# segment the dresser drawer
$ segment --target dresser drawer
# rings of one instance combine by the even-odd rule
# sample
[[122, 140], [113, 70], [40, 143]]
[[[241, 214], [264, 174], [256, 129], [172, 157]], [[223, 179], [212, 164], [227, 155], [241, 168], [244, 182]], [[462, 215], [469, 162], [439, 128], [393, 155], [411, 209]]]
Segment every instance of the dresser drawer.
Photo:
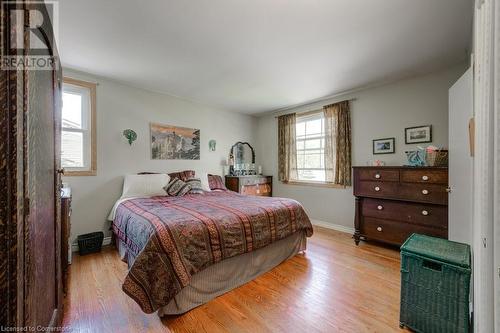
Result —
[[250, 185], [265, 184], [270, 182], [270, 180], [266, 177], [243, 177], [239, 179], [240, 184], [238, 185], [243, 186]]
[[364, 198], [362, 204], [362, 212], [363, 216], [397, 221], [413, 224], [418, 224], [431, 227], [442, 228], [447, 228], [448, 222], [448, 214], [446, 206], [423, 204], [377, 199]]
[[253, 185], [246, 185], [241, 187], [241, 191], [240, 193], [245, 195], [262, 196], [271, 196], [271, 185], [269, 184], [257, 184]]
[[358, 196], [379, 197], [395, 197], [398, 192], [398, 184], [400, 183], [394, 182], [383, 182], [363, 181], [359, 181], [355, 186], [354, 191], [354, 195]]
[[251, 176], [225, 176], [225, 184], [228, 189], [232, 191], [237, 192], [241, 194], [259, 196], [272, 196], [272, 176], [256, 175]]
[[396, 182], [399, 181], [399, 171], [397, 170], [370, 169], [369, 169], [358, 169], [357, 171], [359, 179], [361, 180], [382, 181], [392, 181]]
[[447, 170], [420, 169], [421, 170], [401, 170], [400, 174], [401, 182], [419, 183], [442, 184], [448, 184], [448, 174]]
[[438, 237], [447, 238], [447, 229], [441, 229], [403, 223], [387, 220], [366, 217], [361, 228], [361, 234], [369, 239], [377, 240], [393, 244], [400, 245], [413, 233], [418, 233]]
[[413, 183], [401, 183], [399, 187], [399, 197], [403, 199], [414, 201], [422, 202], [445, 205], [448, 203], [448, 193], [446, 190], [446, 185], [429, 184]]

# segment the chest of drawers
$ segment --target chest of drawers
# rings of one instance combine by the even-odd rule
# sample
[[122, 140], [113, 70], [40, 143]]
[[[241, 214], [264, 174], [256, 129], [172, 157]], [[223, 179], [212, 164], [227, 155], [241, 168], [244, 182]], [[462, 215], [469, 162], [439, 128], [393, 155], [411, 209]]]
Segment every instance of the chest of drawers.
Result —
[[417, 168], [409, 167], [354, 167], [353, 171], [355, 203], [355, 228], [354, 239], [357, 245], [360, 240], [374, 240], [400, 246], [412, 233], [417, 233], [444, 238], [448, 238], [448, 168], [421, 167]]

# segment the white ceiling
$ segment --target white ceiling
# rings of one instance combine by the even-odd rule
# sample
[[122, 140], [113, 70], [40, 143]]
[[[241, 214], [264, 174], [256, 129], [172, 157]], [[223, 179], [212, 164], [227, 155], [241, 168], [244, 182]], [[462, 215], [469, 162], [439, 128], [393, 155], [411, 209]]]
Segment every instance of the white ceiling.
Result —
[[258, 113], [282, 108], [367, 85], [427, 72], [455, 64], [464, 59], [471, 42], [473, 0], [204, 0], [60, 0], [60, 35], [59, 48], [63, 66], [107, 77], [150, 90], [166, 93], [216, 107], [247, 113]]

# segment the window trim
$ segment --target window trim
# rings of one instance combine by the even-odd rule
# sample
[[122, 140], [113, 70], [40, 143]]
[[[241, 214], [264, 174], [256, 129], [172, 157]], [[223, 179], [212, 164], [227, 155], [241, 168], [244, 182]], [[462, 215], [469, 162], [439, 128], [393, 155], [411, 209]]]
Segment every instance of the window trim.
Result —
[[283, 184], [289, 185], [310, 186], [319, 187], [330, 188], [334, 188], [345, 189], [348, 187], [343, 185], [342, 185], [324, 181], [313, 181], [309, 180], [307, 181], [295, 180], [291, 180], [289, 181], [282, 181]]
[[[65, 168], [64, 176], [97, 176], [97, 156], [96, 113], [96, 83], [89, 82], [67, 77], [63, 77], [63, 84], [68, 84], [85, 88], [89, 89], [90, 95], [90, 110], [89, 114], [90, 118], [90, 136], [89, 134], [90, 142], [90, 170], [73, 170], [70, 168]], [[61, 130], [62, 132], [62, 125]]]

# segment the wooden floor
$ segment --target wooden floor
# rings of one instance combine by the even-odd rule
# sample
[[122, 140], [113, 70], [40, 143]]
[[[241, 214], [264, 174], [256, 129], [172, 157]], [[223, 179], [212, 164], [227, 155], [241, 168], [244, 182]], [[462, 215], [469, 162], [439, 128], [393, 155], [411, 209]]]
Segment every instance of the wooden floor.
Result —
[[296, 256], [253, 281], [183, 315], [160, 319], [156, 314], [148, 315], [143, 313], [133, 301], [121, 291], [121, 285], [127, 270], [126, 264], [121, 262], [114, 248], [105, 249], [102, 253], [82, 257], [75, 255], [71, 266], [69, 292], [66, 301], [63, 324], [69, 332], [268, 332], [386, 332], [401, 331], [398, 326], [399, 306], [399, 251], [362, 242], [357, 248], [348, 234], [315, 227], [315, 235], [309, 239], [307, 252]]

